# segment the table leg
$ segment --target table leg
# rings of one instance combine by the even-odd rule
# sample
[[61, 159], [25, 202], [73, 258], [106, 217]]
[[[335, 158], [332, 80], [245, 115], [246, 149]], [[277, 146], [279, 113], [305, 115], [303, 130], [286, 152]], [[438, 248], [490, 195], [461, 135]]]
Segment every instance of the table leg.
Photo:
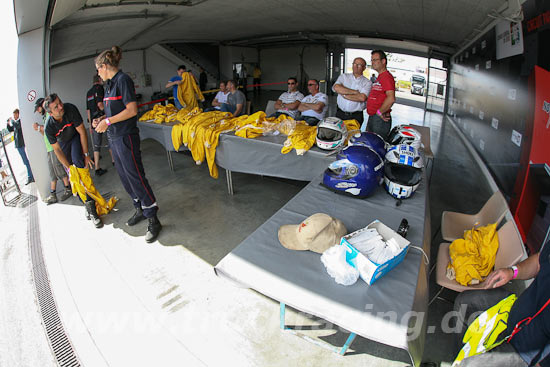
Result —
[[171, 152], [169, 151], [167, 151], [167, 155], [170, 169], [172, 171], [174, 171], [173, 161], [172, 159]]
[[339, 355], [344, 355], [351, 344], [354, 340], [356, 336], [356, 334], [354, 333], [350, 333], [350, 334], [344, 345], [340, 351]]
[[233, 195], [234, 193], [233, 188], [232, 177], [232, 173], [230, 170], [226, 170], [226, 176], [228, 191], [229, 195]]
[[284, 330], [285, 328], [285, 303], [280, 302], [280, 329]]

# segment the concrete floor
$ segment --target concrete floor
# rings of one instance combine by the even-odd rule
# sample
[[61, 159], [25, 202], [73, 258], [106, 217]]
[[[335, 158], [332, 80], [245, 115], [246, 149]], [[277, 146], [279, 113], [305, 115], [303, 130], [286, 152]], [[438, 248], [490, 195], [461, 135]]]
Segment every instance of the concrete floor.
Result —
[[[249, 366], [405, 366], [410, 363], [405, 352], [360, 338], [356, 339], [347, 355], [343, 357], [279, 329], [279, 303], [250, 290], [237, 288], [214, 276], [213, 266], [297, 193], [306, 183], [233, 173], [235, 196], [228, 196], [223, 169], [218, 180], [210, 178], [206, 165], [196, 166], [187, 153], [174, 154], [174, 173], [169, 170], [164, 149], [156, 142], [148, 140], [141, 143], [146, 173], [159, 202], [159, 217], [164, 227], [157, 243], [147, 245], [143, 239], [146, 223], [128, 228], [124, 223], [132, 214], [132, 205], [108, 159], [101, 160], [110, 172], [93, 180], [102, 193], [114, 193], [120, 198], [116, 211], [104, 217], [105, 227], [97, 230], [84, 217], [84, 210], [74, 197], [63, 203], [47, 206], [39, 200], [32, 203], [37, 194], [34, 185], [24, 186], [27, 205], [0, 208], [0, 245], [2, 277], [0, 288], [0, 303], [0, 366], [55, 366], [44, 335], [32, 287], [31, 265], [28, 252], [28, 238], [36, 232], [41, 240], [50, 281], [64, 327], [83, 366], [165, 366], [179, 364], [194, 366], [227, 364]], [[451, 125], [442, 122], [442, 115], [396, 104], [393, 114], [395, 123], [413, 123], [430, 127], [435, 161], [430, 187], [430, 205], [433, 234], [438, 230], [442, 210], [476, 212], [490, 195], [490, 189]], [[437, 300], [430, 306], [424, 358], [448, 367], [455, 356], [454, 335], [441, 332], [442, 319], [452, 304]], [[303, 325], [301, 333], [341, 347], [348, 335], [322, 320], [287, 310], [287, 324]], [[24, 178], [24, 169], [11, 143], [9, 151], [21, 182]], [[267, 100], [277, 98], [278, 92], [263, 92], [253, 105], [264, 107]], [[38, 210], [39, 224], [28, 226], [28, 219], [32, 210]], [[431, 256], [434, 261], [441, 238], [437, 234], [432, 244]], [[430, 295], [438, 290], [431, 275]], [[444, 298], [454, 299], [455, 293], [445, 291]]]

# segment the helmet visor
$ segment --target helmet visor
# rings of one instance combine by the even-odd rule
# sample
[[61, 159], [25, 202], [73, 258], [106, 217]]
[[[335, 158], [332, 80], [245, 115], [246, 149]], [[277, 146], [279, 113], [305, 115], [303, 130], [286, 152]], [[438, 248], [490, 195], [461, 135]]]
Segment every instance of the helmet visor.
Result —
[[341, 179], [346, 180], [351, 179], [358, 175], [359, 170], [357, 166], [346, 159], [347, 160], [339, 160], [334, 162], [330, 164], [326, 171], [330, 176]]
[[385, 166], [385, 176], [391, 181], [402, 185], [409, 186], [413, 186], [419, 183], [422, 177], [422, 170], [414, 167], [403, 165], [387, 162]]
[[341, 140], [343, 134], [339, 131], [322, 127], [319, 127], [317, 133], [317, 138], [323, 141], [328, 141], [332, 142]]

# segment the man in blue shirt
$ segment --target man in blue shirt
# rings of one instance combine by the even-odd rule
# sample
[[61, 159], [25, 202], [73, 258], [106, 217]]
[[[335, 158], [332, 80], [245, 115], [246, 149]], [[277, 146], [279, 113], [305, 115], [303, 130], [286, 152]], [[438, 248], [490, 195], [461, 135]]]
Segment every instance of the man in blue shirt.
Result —
[[171, 78], [167, 84], [166, 84], [165, 88], [172, 88], [175, 106], [179, 109], [183, 108], [183, 107], [180, 103], [177, 96], [178, 92], [178, 87], [182, 80], [182, 76], [184, 72], [188, 72], [186, 70], [186, 66], [184, 65], [180, 65], [177, 70], [177, 75]]

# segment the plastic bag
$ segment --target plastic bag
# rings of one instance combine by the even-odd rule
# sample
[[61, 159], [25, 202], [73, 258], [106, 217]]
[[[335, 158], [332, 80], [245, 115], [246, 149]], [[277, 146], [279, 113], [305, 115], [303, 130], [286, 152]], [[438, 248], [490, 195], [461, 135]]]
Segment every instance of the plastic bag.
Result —
[[321, 257], [321, 261], [324, 265], [329, 275], [339, 284], [346, 286], [352, 285], [359, 279], [359, 271], [346, 262], [346, 246], [336, 245], [324, 251]]

